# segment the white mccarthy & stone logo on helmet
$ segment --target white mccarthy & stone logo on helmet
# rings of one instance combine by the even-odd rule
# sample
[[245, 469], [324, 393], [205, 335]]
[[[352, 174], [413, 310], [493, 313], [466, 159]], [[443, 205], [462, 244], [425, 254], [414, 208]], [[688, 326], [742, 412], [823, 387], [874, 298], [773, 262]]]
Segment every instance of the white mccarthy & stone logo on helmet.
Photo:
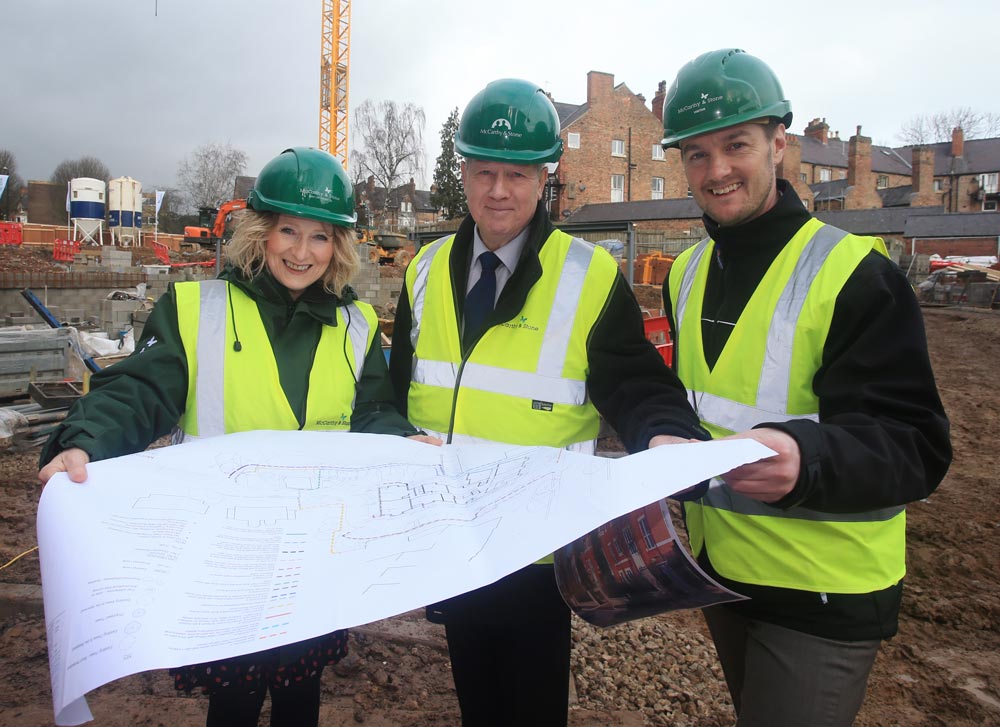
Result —
[[479, 134], [489, 136], [501, 136], [504, 138], [519, 138], [523, 136], [523, 133], [513, 131], [510, 121], [508, 119], [500, 117], [493, 121], [490, 129], [481, 129]]
[[697, 114], [705, 111], [706, 107], [723, 99], [723, 95], [712, 96], [708, 93], [700, 92], [700, 99], [694, 102], [678, 108], [676, 110], [678, 114], [690, 112]]

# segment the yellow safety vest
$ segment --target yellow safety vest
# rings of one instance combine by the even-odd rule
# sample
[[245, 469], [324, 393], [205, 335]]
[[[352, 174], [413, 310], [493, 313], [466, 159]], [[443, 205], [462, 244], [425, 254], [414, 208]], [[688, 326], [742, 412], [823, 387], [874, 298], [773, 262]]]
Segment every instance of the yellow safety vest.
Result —
[[[797, 232], [771, 265], [744, 309], [714, 367], [710, 371], [705, 359], [702, 336], [702, 303], [715, 243], [708, 239], [681, 254], [671, 268], [668, 287], [677, 326], [677, 369], [703, 425], [717, 437], [749, 429], [762, 422], [778, 422], [804, 418], [819, 421], [819, 401], [811, 385], [820, 364], [837, 296], [861, 260], [873, 250], [886, 255], [882, 239], [852, 235], [812, 219]], [[902, 507], [848, 514], [830, 514], [798, 506], [784, 511], [733, 492], [726, 486], [713, 486], [701, 500], [686, 504], [686, 515], [692, 548], [697, 555], [706, 546], [713, 568], [727, 579], [752, 584], [829, 593], [865, 593], [888, 588], [905, 575], [905, 511]]]
[[[261, 429], [292, 430], [300, 428], [297, 418], [282, 390], [276, 361], [255, 301], [238, 288], [220, 280], [179, 283], [175, 286], [178, 322], [189, 373], [186, 407], [178, 425], [185, 439]], [[377, 318], [371, 306], [357, 302], [337, 309], [338, 326], [323, 326], [309, 379], [304, 430], [348, 431], [354, 406], [355, 384], [360, 378], [366, 354], [377, 332]], [[238, 321], [241, 351], [234, 351], [233, 317]]]
[[449, 271], [449, 258], [455, 236], [443, 238], [422, 249], [407, 270], [406, 280], [413, 317], [410, 338], [415, 353], [408, 397], [408, 415], [415, 425], [452, 442], [484, 441], [562, 447], [593, 453], [600, 419], [587, 393], [586, 380], [589, 369], [586, 343], [612, 289], [618, 266], [603, 249], [555, 230], [540, 250], [542, 276], [530, 289], [523, 307], [513, 319], [487, 329], [465, 361], [462, 356], [459, 325]]

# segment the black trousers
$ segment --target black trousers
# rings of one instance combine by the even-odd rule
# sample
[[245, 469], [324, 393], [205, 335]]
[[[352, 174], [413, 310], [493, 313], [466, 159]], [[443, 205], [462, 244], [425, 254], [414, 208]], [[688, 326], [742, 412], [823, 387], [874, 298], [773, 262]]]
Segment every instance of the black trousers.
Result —
[[569, 678], [571, 634], [569, 610], [559, 594], [551, 565], [532, 565], [488, 586], [428, 608], [432, 619], [445, 624], [454, 680], [464, 727], [566, 727], [568, 716]]
[[[312, 678], [306, 678], [277, 689], [271, 687], [271, 727], [318, 727], [319, 720], [321, 673]], [[262, 688], [253, 693], [233, 688], [221, 689], [210, 695], [206, 727], [258, 727], [258, 722], [267, 690]]]

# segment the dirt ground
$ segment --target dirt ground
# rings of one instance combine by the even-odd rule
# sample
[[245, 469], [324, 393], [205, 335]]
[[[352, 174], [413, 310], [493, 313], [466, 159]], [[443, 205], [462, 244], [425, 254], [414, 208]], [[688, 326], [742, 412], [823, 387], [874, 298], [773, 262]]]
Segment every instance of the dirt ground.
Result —
[[[952, 424], [956, 459], [946, 479], [930, 500], [909, 506], [909, 570], [899, 635], [884, 647], [876, 663], [865, 705], [857, 722], [860, 727], [979, 727], [1000, 724], [1000, 594], [998, 556], [1000, 513], [995, 487], [998, 408], [995, 374], [1000, 357], [1000, 314], [958, 309], [927, 309], [925, 319], [938, 381]], [[457, 725], [457, 710], [441, 631], [413, 613], [353, 630], [350, 658], [325, 674], [322, 724], [330, 727], [362, 724], [377, 727]], [[8, 609], [0, 618], [0, 726], [23, 727], [52, 724], [44, 622], [37, 611]], [[157, 671], [129, 677], [94, 691], [88, 699], [99, 726], [195, 727], [204, 723], [205, 699], [175, 694], [165, 672]], [[0, 523], [0, 565], [35, 545], [34, 518], [39, 489], [34, 480], [36, 452], [0, 455]], [[679, 724], [732, 725], [731, 709], [724, 699], [711, 698], [723, 690], [717, 671], [689, 663], [709, 676], [692, 689], [690, 700], [716, 705], [706, 717], [678, 719], [623, 703], [609, 703], [581, 688], [572, 709], [571, 726]], [[38, 584], [38, 555], [32, 552], [0, 571], [0, 584]], [[672, 630], [705, 633], [699, 615], [685, 611], [658, 617]]]

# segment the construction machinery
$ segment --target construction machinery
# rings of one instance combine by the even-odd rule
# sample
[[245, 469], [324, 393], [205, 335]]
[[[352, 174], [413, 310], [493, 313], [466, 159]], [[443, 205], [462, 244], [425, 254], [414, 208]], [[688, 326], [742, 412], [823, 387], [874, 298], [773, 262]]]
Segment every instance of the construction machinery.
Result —
[[199, 207], [199, 226], [185, 226], [184, 231], [184, 241], [198, 243], [207, 247], [215, 246], [217, 242], [223, 239], [227, 219], [231, 213], [246, 208], [246, 199], [234, 199], [226, 202], [218, 208], [208, 207]]
[[405, 268], [414, 255], [414, 242], [401, 233], [385, 232], [378, 232], [366, 229], [358, 229], [358, 241], [369, 246], [369, 260], [380, 265], [395, 265], [400, 268]]
[[350, 22], [350, 0], [322, 0], [321, 64], [320, 73], [319, 148], [337, 157], [346, 169], [348, 160], [348, 109]]

